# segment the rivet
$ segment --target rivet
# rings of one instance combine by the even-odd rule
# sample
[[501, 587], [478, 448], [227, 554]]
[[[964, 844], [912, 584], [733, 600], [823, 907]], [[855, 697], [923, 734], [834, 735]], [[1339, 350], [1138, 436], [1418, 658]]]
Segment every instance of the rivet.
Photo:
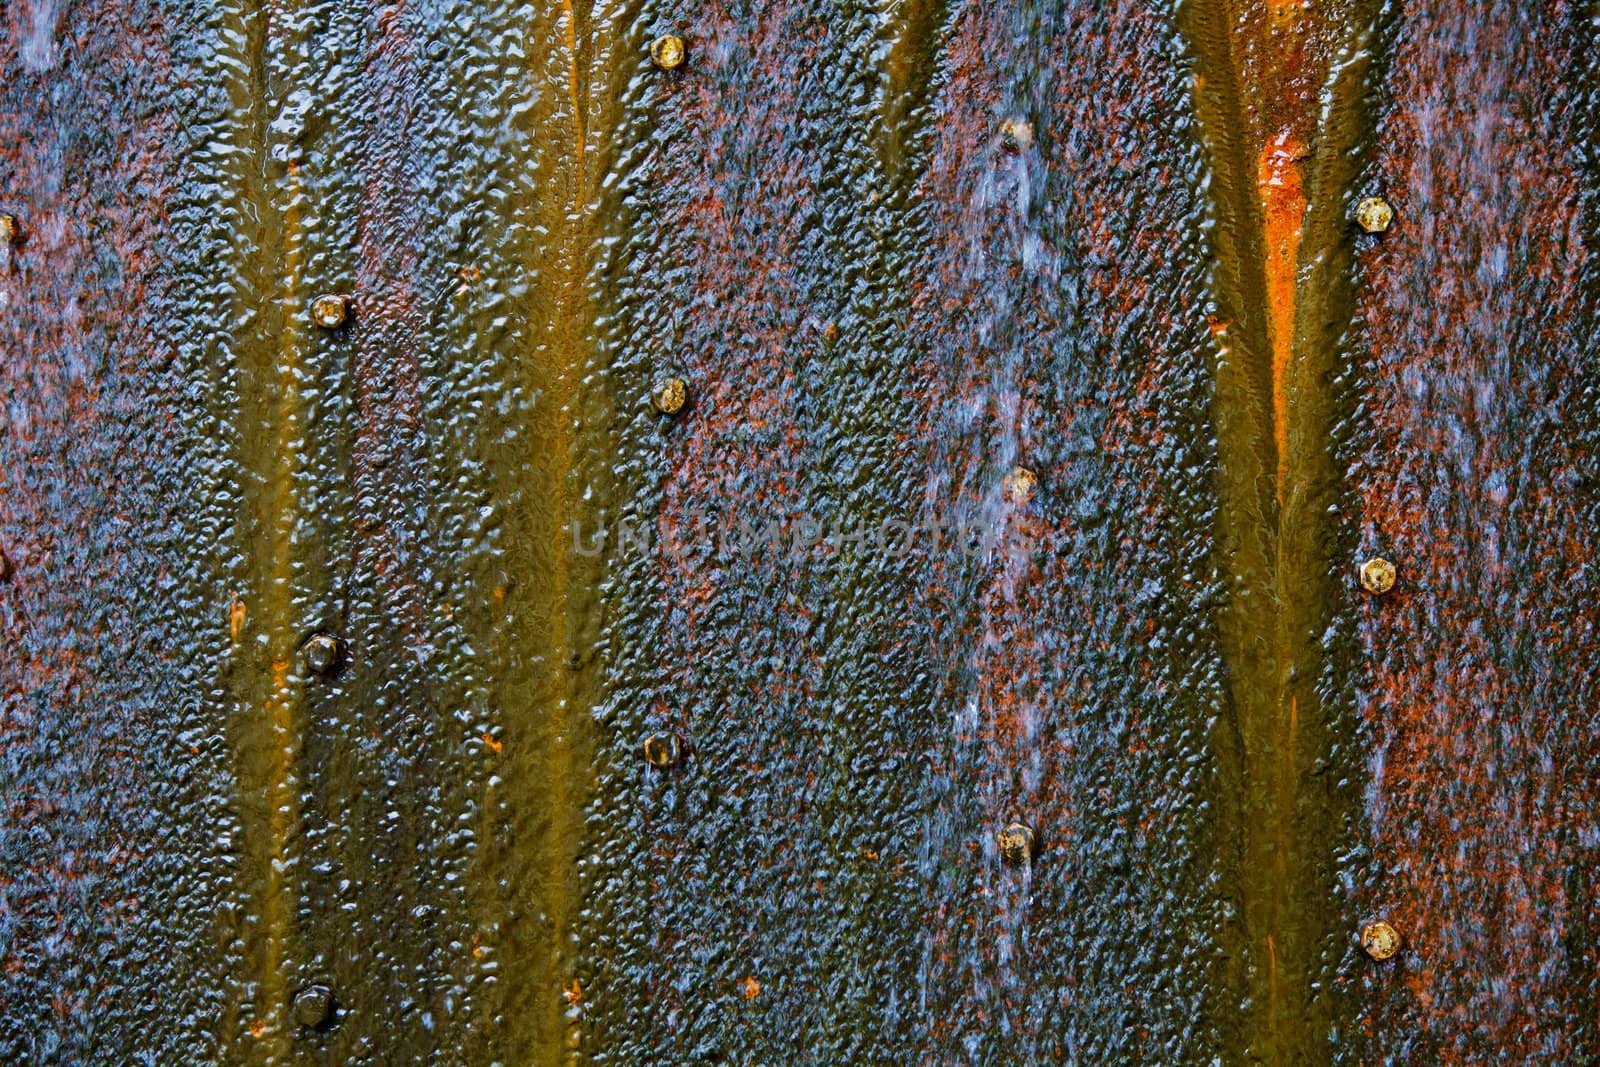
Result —
[[1019, 465], [1006, 474], [1002, 482], [1002, 492], [1006, 500], [1018, 504], [1025, 504], [1033, 500], [1037, 487], [1037, 478], [1031, 471]]
[[647, 764], [659, 770], [665, 770], [677, 764], [681, 755], [681, 747], [676, 736], [669, 734], [658, 734], [647, 737], [643, 744], [643, 751]]
[[1381, 919], [1367, 924], [1362, 928], [1361, 935], [1362, 947], [1371, 958], [1377, 961], [1383, 961], [1392, 958], [1399, 950], [1401, 942], [1400, 936], [1393, 926]]
[[685, 43], [681, 37], [669, 33], [655, 39], [650, 46], [651, 59], [658, 68], [668, 70], [676, 68], [683, 62], [686, 52]]
[[299, 991], [293, 999], [292, 1007], [294, 1019], [297, 1024], [308, 1029], [317, 1029], [326, 1025], [331, 1019], [334, 1013], [334, 1005], [331, 991], [324, 985], [311, 985]]
[[671, 377], [660, 380], [652, 390], [652, 401], [657, 410], [666, 415], [675, 415], [683, 409], [687, 400], [687, 384], [682, 378]]
[[11, 245], [15, 244], [20, 233], [20, 224], [18, 218], [11, 214], [0, 214], [0, 244]]
[[1009, 862], [1020, 864], [1029, 861], [1035, 853], [1035, 835], [1031, 828], [1019, 822], [1013, 822], [1000, 831], [997, 838], [1002, 856]]
[[317, 297], [313, 302], [311, 310], [313, 319], [317, 325], [326, 329], [337, 329], [346, 322], [349, 314], [350, 300], [348, 296], [336, 294], [326, 294]]
[[317, 633], [310, 637], [303, 646], [303, 653], [306, 666], [315, 674], [327, 674], [339, 665], [342, 653], [342, 643], [335, 637], [326, 633]]
[[1019, 153], [1031, 147], [1034, 139], [1034, 130], [1031, 123], [1016, 119], [1008, 119], [1002, 123], [1000, 130], [1001, 143], [1006, 152]]
[[1361, 564], [1359, 574], [1362, 587], [1372, 594], [1379, 595], [1389, 592], [1394, 586], [1396, 581], [1396, 567], [1388, 560], [1381, 557], [1374, 557]]
[[1394, 210], [1384, 199], [1377, 197], [1369, 197], [1360, 202], [1356, 211], [1356, 221], [1367, 234], [1378, 234], [1388, 230], [1394, 219]]

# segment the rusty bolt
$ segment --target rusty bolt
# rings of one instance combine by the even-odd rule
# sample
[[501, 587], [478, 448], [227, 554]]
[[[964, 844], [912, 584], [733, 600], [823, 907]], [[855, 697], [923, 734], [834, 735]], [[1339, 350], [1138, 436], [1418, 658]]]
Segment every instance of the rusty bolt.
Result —
[[312, 304], [312, 317], [317, 325], [330, 330], [339, 328], [347, 321], [350, 305], [350, 297], [338, 294], [326, 294], [316, 298]]
[[1361, 932], [1361, 943], [1363, 948], [1373, 960], [1382, 961], [1392, 958], [1399, 950], [1401, 942], [1399, 933], [1387, 921], [1377, 920], [1365, 925]]
[[673, 377], [663, 379], [657, 383], [652, 392], [652, 401], [657, 410], [666, 415], [675, 415], [684, 408], [687, 398], [687, 385], [684, 379]]
[[1035, 834], [1031, 828], [1019, 822], [1013, 822], [1000, 831], [997, 838], [1002, 856], [1009, 862], [1020, 864], [1031, 860], [1035, 852]]
[[1025, 504], [1033, 500], [1037, 487], [1037, 478], [1031, 471], [1019, 465], [1006, 474], [1002, 483], [1002, 493], [1006, 500], [1018, 504]]
[[645, 739], [643, 746], [643, 753], [648, 764], [659, 770], [664, 770], [673, 766], [679, 761], [681, 754], [680, 744], [676, 736], [669, 734], [656, 734]]
[[680, 37], [672, 34], [665, 34], [655, 39], [650, 46], [651, 59], [658, 68], [668, 70], [676, 68], [683, 62], [686, 52], [684, 40]]
[[1000, 133], [1002, 146], [1007, 152], [1018, 153], [1032, 147], [1035, 132], [1031, 123], [1017, 119], [1008, 119], [1002, 123]]
[[1394, 210], [1383, 198], [1371, 197], [1360, 201], [1356, 211], [1356, 220], [1362, 229], [1369, 234], [1383, 233], [1388, 230], [1394, 219]]
[[333, 997], [329, 989], [322, 985], [311, 985], [301, 990], [295, 995], [292, 1005], [294, 1019], [297, 1024], [308, 1029], [317, 1029], [326, 1025], [332, 1018], [334, 1011]]
[[315, 674], [327, 674], [339, 665], [342, 653], [342, 643], [335, 637], [326, 633], [317, 633], [310, 637], [303, 646], [303, 653], [306, 666]]
[[1374, 557], [1361, 564], [1359, 575], [1362, 587], [1370, 593], [1380, 595], [1388, 592], [1394, 587], [1396, 579], [1396, 568], [1390, 561], [1381, 557]]
[[0, 214], [0, 244], [8, 246], [16, 243], [20, 234], [20, 226], [18, 218], [11, 214]]

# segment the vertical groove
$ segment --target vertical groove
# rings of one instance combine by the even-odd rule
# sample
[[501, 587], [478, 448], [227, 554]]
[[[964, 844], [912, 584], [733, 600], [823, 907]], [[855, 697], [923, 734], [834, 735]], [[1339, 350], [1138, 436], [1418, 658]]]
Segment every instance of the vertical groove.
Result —
[[1244, 969], [1231, 977], [1244, 1016], [1238, 1028], [1241, 1057], [1272, 1063], [1326, 1062], [1330, 1055], [1331, 1001], [1322, 977], [1328, 946], [1338, 941], [1333, 855], [1347, 797], [1321, 773], [1334, 749], [1328, 709], [1316, 687], [1326, 658], [1321, 639], [1338, 603], [1330, 508], [1340, 483], [1334, 440], [1340, 323], [1349, 319], [1348, 255], [1332, 254], [1350, 245], [1344, 209], [1358, 132], [1351, 106], [1366, 84], [1366, 65], [1351, 58], [1366, 40], [1370, 5], [1359, 2], [1299, 13], [1273, 0], [1265, 12], [1255, 0], [1196, 0], [1186, 30], [1198, 64], [1195, 105], [1213, 173], [1214, 249], [1219, 345], [1217, 424], [1223, 481], [1219, 563], [1231, 595], [1223, 609], [1222, 631], [1236, 720], [1230, 812], [1237, 867], [1233, 885], [1241, 906], [1234, 947]]
[[295, 954], [295, 908], [289, 852], [298, 831], [295, 769], [303, 698], [293, 663], [300, 634], [295, 614], [299, 569], [297, 546], [303, 538], [297, 481], [304, 447], [299, 390], [306, 325], [294, 311], [302, 284], [304, 196], [297, 172], [289, 167], [277, 189], [272, 187], [267, 120], [275, 49], [292, 48], [293, 12], [274, 7], [252, 13], [259, 21], [253, 44], [257, 72], [256, 99], [247, 136], [260, 170], [250, 176], [260, 217], [276, 221], [262, 226], [258, 272], [239, 298], [258, 292], [258, 303], [235, 309], [242, 327], [233, 343], [240, 373], [237, 464], [240, 483], [239, 548], [243, 586], [229, 613], [228, 626], [234, 635], [233, 726], [237, 764], [237, 799], [244, 856], [243, 958], [241, 1015], [227, 1040], [247, 1062], [281, 1063], [290, 1055], [285, 962]]

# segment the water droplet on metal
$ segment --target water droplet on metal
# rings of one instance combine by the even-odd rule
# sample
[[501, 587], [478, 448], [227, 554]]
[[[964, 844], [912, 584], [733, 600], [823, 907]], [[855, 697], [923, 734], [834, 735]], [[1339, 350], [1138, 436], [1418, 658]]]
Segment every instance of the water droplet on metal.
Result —
[[326, 674], [337, 668], [342, 656], [342, 644], [336, 637], [325, 633], [318, 633], [310, 637], [303, 646], [303, 653], [306, 666], [315, 674]]
[[681, 747], [676, 736], [669, 734], [659, 734], [648, 737], [643, 743], [643, 752], [647, 763], [656, 769], [665, 770], [677, 764], [681, 756]]
[[20, 224], [18, 218], [11, 214], [0, 214], [0, 245], [12, 245], [16, 243], [20, 234]]
[[1386, 921], [1378, 920], [1365, 925], [1361, 932], [1362, 947], [1372, 959], [1379, 961], [1387, 960], [1395, 956], [1399, 950], [1401, 942], [1398, 932]]
[[1363, 588], [1369, 592], [1378, 595], [1386, 593], [1394, 587], [1396, 580], [1396, 568], [1390, 561], [1381, 557], [1376, 557], [1363, 563], [1360, 568], [1360, 581]]
[[1037, 490], [1037, 478], [1029, 469], [1020, 466], [1012, 469], [1003, 479], [1002, 490], [1005, 499], [1016, 504], [1026, 504], [1032, 500]]
[[1378, 234], [1388, 230], [1394, 219], [1394, 210], [1383, 198], [1371, 197], [1361, 201], [1356, 210], [1356, 221], [1367, 234]]
[[334, 1013], [334, 1004], [331, 991], [324, 985], [312, 985], [301, 990], [294, 997], [292, 1006], [294, 1019], [297, 1024], [308, 1029], [317, 1029], [325, 1026], [331, 1021]]
[[664, 379], [657, 383], [652, 392], [652, 401], [657, 410], [664, 414], [675, 415], [683, 409], [687, 400], [687, 386], [684, 379], [673, 377]]
[[651, 59], [658, 68], [668, 70], [678, 67], [684, 60], [686, 53], [685, 43], [681, 37], [667, 33], [655, 39], [650, 46]]
[[1016, 119], [1009, 119], [1002, 123], [1000, 131], [1001, 143], [1007, 152], [1019, 153], [1033, 146], [1034, 130], [1031, 123]]
[[999, 847], [1002, 855], [1007, 861], [1020, 864], [1031, 860], [1035, 853], [1035, 835], [1031, 828], [1019, 822], [1015, 822], [1006, 826], [997, 836]]
[[349, 314], [350, 300], [348, 296], [336, 294], [326, 294], [316, 298], [312, 304], [312, 317], [317, 325], [326, 329], [336, 329], [346, 322]]

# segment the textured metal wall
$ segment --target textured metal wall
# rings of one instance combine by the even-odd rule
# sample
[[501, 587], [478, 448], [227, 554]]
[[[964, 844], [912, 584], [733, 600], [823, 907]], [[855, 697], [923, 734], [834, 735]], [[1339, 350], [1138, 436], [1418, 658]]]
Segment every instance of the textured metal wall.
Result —
[[[691, 4], [14, 0], [0, 9], [0, 206], [17, 228], [0, 250], [0, 627], [0, 1061], [22, 1064], [1599, 1063], [1600, 739], [1592, 545], [1600, 505], [1595, 338], [1595, 11], [1563, 0], [1257, 0]], [[1356, 566], [1380, 553], [1399, 567], [1392, 593], [1363, 594]], [[1359, 932], [1385, 918], [1404, 940], [1393, 960], [1369, 959]], [[1031, 862], [1008, 862], [995, 835], [1018, 819], [1037, 834]], [[1389, 232], [1364, 235], [1351, 215], [1372, 194], [1396, 208]], [[330, 331], [310, 317], [317, 295], [349, 294], [351, 320]], [[687, 40], [681, 67], [653, 66], [648, 45], [666, 31]], [[650, 395], [669, 376], [687, 383], [688, 406], [663, 416]], [[673, 739], [680, 759], [649, 766], [645, 739]], [[313, 669], [318, 635], [338, 641], [331, 669]]]

